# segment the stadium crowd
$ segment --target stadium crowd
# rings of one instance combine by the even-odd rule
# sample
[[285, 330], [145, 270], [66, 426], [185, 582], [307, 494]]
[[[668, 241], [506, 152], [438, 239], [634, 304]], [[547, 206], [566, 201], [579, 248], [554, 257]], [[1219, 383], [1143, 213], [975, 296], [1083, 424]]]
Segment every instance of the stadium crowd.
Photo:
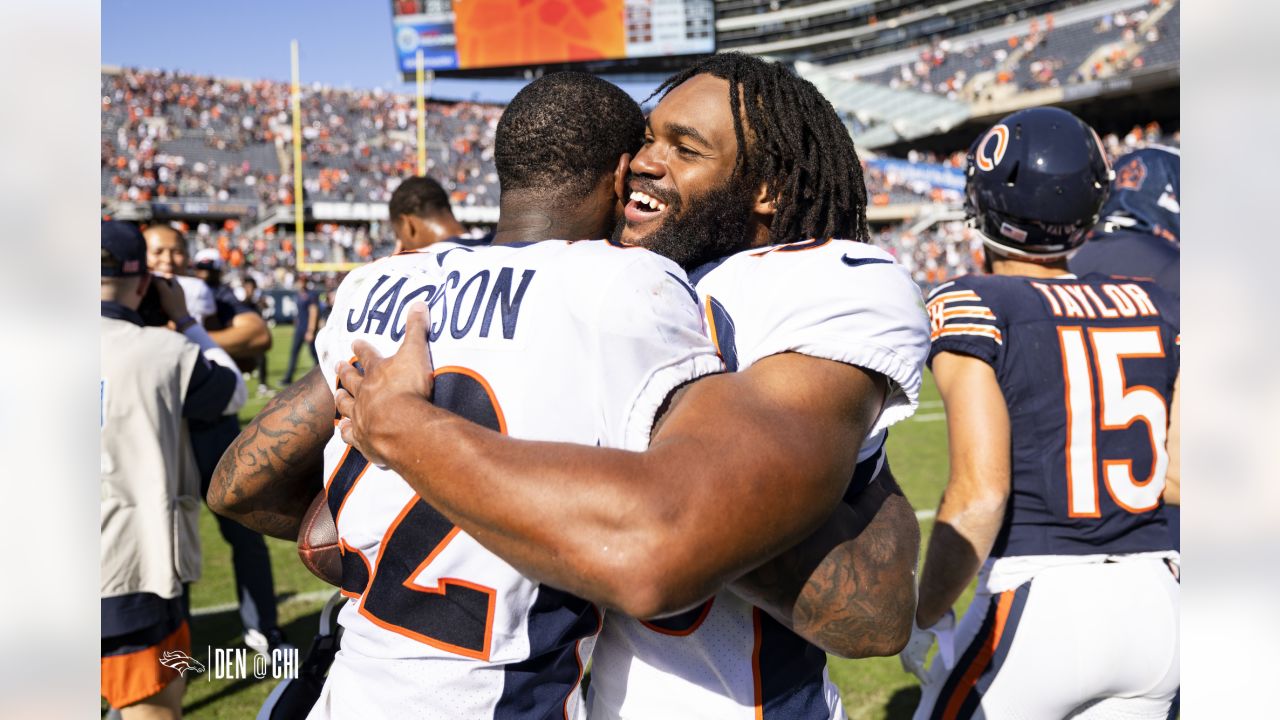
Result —
[[861, 76], [861, 80], [943, 96], [956, 100], [977, 100], [990, 97], [996, 88], [1003, 86], [1026, 90], [1081, 83], [1177, 59], [1179, 8], [1175, 0], [1139, 0], [1131, 8], [1106, 13], [1094, 20], [1084, 20], [1063, 25], [1056, 22], [1053, 12], [1031, 19], [1027, 31], [994, 41], [941, 38], [921, 47], [913, 60]]
[[[193, 253], [205, 249], [215, 249], [224, 261], [234, 282], [244, 277], [252, 277], [259, 288], [269, 290], [292, 288], [296, 277], [296, 248], [292, 232], [282, 226], [271, 226], [251, 237], [237, 220], [178, 223], [178, 227], [189, 235]], [[907, 224], [887, 225], [874, 232], [874, 241], [900, 259], [923, 288], [929, 288], [949, 278], [975, 271], [977, 242], [961, 223], [951, 221], [917, 233], [909, 232]], [[383, 223], [326, 223], [315, 223], [304, 235], [304, 250], [310, 263], [338, 263], [365, 262], [391, 253], [394, 244]], [[868, 202], [875, 207], [899, 203], [928, 203], [957, 204], [959, 199], [952, 193], [894, 172], [867, 167]], [[1180, 132], [1167, 133], [1155, 121], [1135, 126], [1127, 134], [1107, 133], [1101, 137], [1111, 161], [1133, 150], [1152, 145], [1179, 146]], [[960, 151], [945, 155], [912, 149], [904, 159], [910, 163], [962, 169], [965, 155]], [[341, 279], [335, 272], [316, 274], [322, 298]]]
[[[102, 195], [113, 199], [137, 201], [177, 197], [287, 204], [292, 202], [293, 185], [287, 158], [292, 137], [289, 84], [277, 82], [225, 80], [173, 72], [129, 69], [101, 74], [102, 112]], [[304, 192], [309, 199], [357, 202], [386, 202], [398, 179], [416, 171], [416, 110], [413, 97], [379, 90], [355, 91], [314, 86], [304, 88], [301, 98], [303, 153], [305, 159]], [[493, 205], [498, 186], [492, 160], [492, 136], [502, 108], [472, 103], [427, 103], [427, 136], [449, 140], [431, 145], [427, 160], [428, 172], [440, 176], [455, 205]]]
[[[124, 70], [102, 73], [102, 198], [138, 202], [181, 198], [244, 202], [265, 207], [292, 203], [292, 177], [287, 168], [290, 133], [288, 84], [268, 81], [235, 81], [150, 70]], [[349, 91], [308, 87], [303, 96], [304, 197], [315, 200], [386, 203], [402, 178], [416, 173], [415, 110], [412, 97], [379, 91]], [[454, 206], [496, 205], [498, 186], [493, 160], [493, 135], [502, 107], [469, 103], [427, 103], [427, 137], [448, 139], [428, 142], [428, 174], [442, 182]], [[261, 290], [290, 289], [295, 283], [297, 250], [292, 232], [278, 225], [250, 234], [239, 220], [178, 222], [178, 227], [189, 235], [192, 253], [211, 248], [219, 253], [233, 282], [251, 276]], [[876, 242], [899, 256], [922, 286], [929, 287], [974, 268], [972, 237], [957, 223], [947, 223], [915, 234], [902, 226], [888, 226], [875, 233]], [[390, 254], [394, 243], [384, 223], [310, 223], [303, 238], [308, 262], [341, 264], [367, 261]], [[868, 199], [871, 206], [928, 203], [957, 205], [956, 193], [891, 170], [866, 167]], [[1181, 138], [1153, 121], [1124, 133], [1107, 133], [1101, 137], [1111, 159], [1150, 144], [1178, 146]], [[1088, 25], [1091, 32], [1133, 31], [1146, 17], [1146, 8], [1109, 14]], [[942, 154], [913, 150], [903, 159], [910, 163], [962, 169], [964, 151]], [[928, 65], [946, 66], [949, 49], [944, 42], [928, 52]], [[1037, 44], [1054, 31], [1051, 14], [1038, 31]], [[331, 272], [317, 276], [336, 288], [338, 276]], [[996, 47], [992, 59], [1007, 50]]]
[[872, 242], [888, 252], [909, 271], [913, 279], [926, 291], [947, 280], [962, 275], [976, 272], [981, 266], [982, 239], [960, 220], [939, 223], [919, 232], [913, 232], [907, 224], [885, 226], [872, 233]]

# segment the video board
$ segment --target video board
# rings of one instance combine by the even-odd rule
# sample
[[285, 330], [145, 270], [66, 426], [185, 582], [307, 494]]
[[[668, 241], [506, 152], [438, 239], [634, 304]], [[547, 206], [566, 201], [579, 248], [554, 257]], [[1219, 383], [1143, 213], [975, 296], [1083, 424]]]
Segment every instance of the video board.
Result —
[[454, 72], [503, 69], [708, 54], [715, 51], [713, 0], [393, 0], [393, 35], [399, 69], [408, 78], [416, 73], [418, 49], [423, 50], [424, 68], [448, 75]]

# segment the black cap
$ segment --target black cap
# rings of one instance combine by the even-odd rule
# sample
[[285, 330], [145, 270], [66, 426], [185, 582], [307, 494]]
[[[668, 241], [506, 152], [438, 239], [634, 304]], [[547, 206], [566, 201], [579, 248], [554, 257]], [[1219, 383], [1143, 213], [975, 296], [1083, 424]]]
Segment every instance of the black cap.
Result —
[[146, 261], [146, 242], [140, 230], [132, 224], [119, 221], [103, 221], [101, 225], [101, 277], [121, 277], [142, 275], [147, 272]]

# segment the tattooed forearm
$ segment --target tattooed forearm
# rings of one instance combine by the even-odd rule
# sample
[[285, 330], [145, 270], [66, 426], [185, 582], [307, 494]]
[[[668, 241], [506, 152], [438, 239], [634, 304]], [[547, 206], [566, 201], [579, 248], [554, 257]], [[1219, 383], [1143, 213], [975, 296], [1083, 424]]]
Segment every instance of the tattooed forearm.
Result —
[[793, 610], [797, 632], [822, 638], [822, 645], [845, 648], [842, 655], [853, 657], [886, 656], [900, 652], [909, 639], [916, 605], [915, 574], [920, 541], [919, 525], [909, 504], [900, 494], [887, 498], [880, 510], [859, 536], [841, 544], [821, 563], [800, 594]]
[[207, 496], [208, 503], [214, 511], [262, 533], [286, 539], [296, 539], [304, 515], [311, 501], [322, 488], [323, 448], [332, 435], [335, 408], [332, 396], [318, 368], [314, 369], [298, 382], [281, 391], [247, 426], [223, 455], [214, 473]]
[[920, 541], [919, 526], [911, 508], [890, 475], [884, 475], [859, 496], [854, 507], [842, 503], [826, 524], [807, 540], [735, 582], [730, 589], [765, 610], [812, 643], [831, 653], [846, 657], [865, 657], [897, 654], [909, 638], [915, 607], [915, 573]]

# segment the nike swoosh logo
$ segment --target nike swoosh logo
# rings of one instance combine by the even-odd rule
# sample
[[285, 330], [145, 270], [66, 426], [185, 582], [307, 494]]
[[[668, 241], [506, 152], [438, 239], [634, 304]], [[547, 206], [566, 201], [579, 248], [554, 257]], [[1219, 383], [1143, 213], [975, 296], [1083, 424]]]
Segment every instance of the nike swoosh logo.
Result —
[[892, 264], [893, 261], [879, 258], [853, 258], [846, 254], [841, 258], [845, 264], [851, 267], [855, 267], [872, 264]]

